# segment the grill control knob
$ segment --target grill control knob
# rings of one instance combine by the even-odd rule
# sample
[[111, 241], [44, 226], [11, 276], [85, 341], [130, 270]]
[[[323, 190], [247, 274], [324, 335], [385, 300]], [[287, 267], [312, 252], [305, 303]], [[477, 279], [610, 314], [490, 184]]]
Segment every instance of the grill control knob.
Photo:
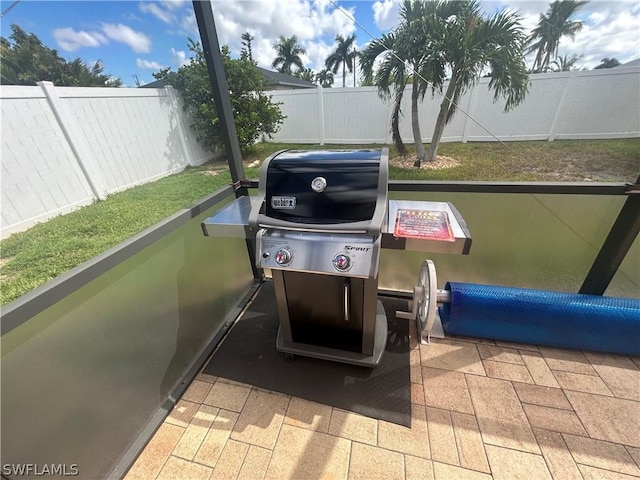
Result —
[[282, 249], [278, 250], [275, 255], [275, 260], [278, 265], [286, 266], [287, 265], [292, 261], [292, 255], [290, 251], [286, 249]]
[[333, 264], [336, 269], [340, 271], [344, 271], [348, 270], [351, 264], [351, 260], [347, 255], [343, 254], [339, 254], [335, 256], [333, 260]]

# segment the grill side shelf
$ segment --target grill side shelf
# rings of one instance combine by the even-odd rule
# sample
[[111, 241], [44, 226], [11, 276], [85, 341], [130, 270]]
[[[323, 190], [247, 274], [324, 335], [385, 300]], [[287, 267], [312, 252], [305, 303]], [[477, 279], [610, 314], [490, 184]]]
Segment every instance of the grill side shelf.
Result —
[[[471, 235], [463, 218], [456, 208], [450, 202], [433, 202], [390, 200], [388, 203], [386, 225], [383, 225], [382, 248], [434, 253], [469, 254], [472, 241]], [[249, 215], [253, 208], [257, 208], [260, 198], [252, 196], [243, 196], [235, 200], [202, 222], [202, 228], [205, 236], [241, 238], [253, 238], [256, 234], [249, 226]], [[419, 235], [408, 237], [394, 235], [399, 210], [435, 212], [446, 212], [453, 236], [453, 241], [440, 240], [429, 238], [419, 238]]]
[[382, 248], [434, 253], [469, 254], [472, 241], [471, 235], [463, 218], [456, 208], [449, 202], [406, 201], [402, 200], [389, 200], [388, 205], [387, 221], [383, 229]]
[[202, 222], [202, 228], [205, 236], [220, 237], [243, 238], [251, 238], [255, 235], [250, 232], [249, 225], [249, 215], [253, 205], [259, 201], [258, 197], [243, 196], [236, 199]]

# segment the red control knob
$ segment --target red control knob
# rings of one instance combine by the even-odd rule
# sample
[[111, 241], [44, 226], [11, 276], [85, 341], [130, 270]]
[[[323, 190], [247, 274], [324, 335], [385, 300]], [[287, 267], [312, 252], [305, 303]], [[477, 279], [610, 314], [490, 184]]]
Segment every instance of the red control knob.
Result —
[[292, 255], [290, 251], [286, 249], [281, 249], [276, 252], [275, 259], [276, 263], [279, 265], [285, 266], [289, 264], [292, 260]]
[[351, 260], [347, 255], [343, 254], [339, 254], [335, 256], [333, 260], [333, 264], [336, 269], [340, 271], [344, 271], [348, 270], [351, 264]]

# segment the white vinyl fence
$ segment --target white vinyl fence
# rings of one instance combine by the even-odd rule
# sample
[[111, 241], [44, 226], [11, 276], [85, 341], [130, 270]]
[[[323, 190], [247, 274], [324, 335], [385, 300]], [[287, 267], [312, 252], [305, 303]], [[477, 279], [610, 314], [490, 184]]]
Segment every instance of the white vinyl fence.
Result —
[[[493, 94], [488, 88], [489, 78], [484, 78], [459, 100], [459, 109], [451, 123], [445, 129], [442, 142], [491, 141], [498, 139], [503, 141], [530, 140], [627, 138], [640, 136], [640, 68], [619, 68], [604, 70], [563, 72], [531, 75], [529, 92], [524, 102], [510, 113], [503, 113], [504, 99], [493, 102]], [[271, 92], [274, 101], [281, 102], [281, 110], [287, 117], [279, 132], [274, 135], [272, 141], [288, 143], [353, 144], [361, 143], [392, 144], [390, 129], [392, 102], [381, 100], [375, 87], [355, 88], [336, 88]], [[433, 99], [429, 93], [419, 107], [419, 119], [423, 143], [430, 142], [441, 100], [437, 93]], [[401, 128], [401, 134], [404, 142], [413, 142], [411, 128], [410, 85], [403, 98]]]
[[65, 213], [109, 194], [177, 172], [190, 165], [200, 165], [213, 157], [197, 143], [193, 132], [185, 118], [179, 101], [172, 88], [159, 89], [89, 88], [55, 87], [49, 82], [40, 82], [38, 86], [0, 86], [2, 147], [1, 152], [1, 233], [3, 238], [59, 214]]

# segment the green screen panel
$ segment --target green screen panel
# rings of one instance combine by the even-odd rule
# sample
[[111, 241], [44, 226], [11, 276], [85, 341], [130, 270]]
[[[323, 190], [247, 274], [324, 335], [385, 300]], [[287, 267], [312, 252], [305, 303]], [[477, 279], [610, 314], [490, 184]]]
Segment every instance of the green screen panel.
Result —
[[471, 234], [472, 243], [469, 255], [439, 254], [389, 250], [383, 250], [380, 262], [380, 288], [412, 291], [416, 283], [422, 261], [429, 257], [436, 265], [439, 289], [448, 281], [510, 286], [572, 292], [578, 291], [624, 201], [624, 197], [575, 195], [461, 193], [416, 193], [390, 192], [390, 197], [396, 199], [451, 202], [461, 214]]
[[640, 298], [640, 236], [637, 236], [634, 242], [628, 252], [606, 291], [604, 295], [616, 297]]
[[220, 327], [225, 317], [246, 293], [253, 280], [244, 240], [203, 237], [200, 221], [215, 212], [215, 207], [163, 237], [2, 337], [2, 463], [56, 464], [77, 465], [81, 478], [105, 478], [174, 389]]

